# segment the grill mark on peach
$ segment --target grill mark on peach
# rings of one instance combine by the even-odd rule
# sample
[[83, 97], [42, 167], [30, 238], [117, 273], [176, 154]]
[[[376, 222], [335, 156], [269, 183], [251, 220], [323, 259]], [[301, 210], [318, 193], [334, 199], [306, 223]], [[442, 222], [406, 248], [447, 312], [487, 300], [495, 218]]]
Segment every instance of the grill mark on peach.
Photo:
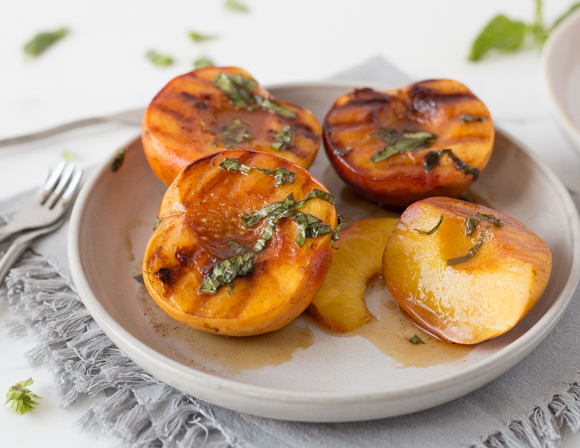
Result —
[[199, 109], [205, 109], [209, 106], [205, 103], [196, 96], [190, 93], [183, 91], [182, 90], [179, 94], [182, 98], [189, 102], [193, 103]]
[[156, 103], [150, 105], [150, 109], [156, 109], [162, 113], [170, 116], [176, 120], [186, 125], [190, 124], [190, 120], [179, 111], [177, 109], [171, 108], [161, 104]]

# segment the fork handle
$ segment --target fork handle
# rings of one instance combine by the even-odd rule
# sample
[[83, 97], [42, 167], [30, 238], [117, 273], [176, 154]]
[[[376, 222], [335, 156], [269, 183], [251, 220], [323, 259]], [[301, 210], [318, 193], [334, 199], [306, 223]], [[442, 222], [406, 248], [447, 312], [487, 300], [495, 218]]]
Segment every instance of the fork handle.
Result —
[[0, 286], [3, 283], [9, 271], [23, 253], [31, 244], [38, 237], [52, 232], [62, 225], [65, 219], [61, 219], [50, 226], [25, 233], [14, 240], [9, 248], [0, 260]]
[[0, 227], [0, 242], [1, 242], [8, 238], [12, 235], [24, 229], [16, 229], [12, 226], [10, 222]]

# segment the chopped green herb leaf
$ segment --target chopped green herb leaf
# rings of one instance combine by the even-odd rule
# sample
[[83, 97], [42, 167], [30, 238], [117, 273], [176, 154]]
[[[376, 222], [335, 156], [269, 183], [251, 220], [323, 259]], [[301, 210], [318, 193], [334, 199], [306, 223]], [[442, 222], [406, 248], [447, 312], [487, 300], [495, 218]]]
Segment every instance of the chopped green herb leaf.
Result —
[[205, 56], [203, 56], [194, 61], [194, 67], [197, 69], [210, 66], [215, 66], [215, 64], [213, 60]]
[[139, 274], [135, 276], [134, 277], [135, 280], [143, 285], [145, 285], [144, 278], [142, 274]]
[[505, 52], [512, 52], [520, 48], [524, 40], [527, 27], [524, 22], [512, 20], [503, 15], [498, 15], [491, 20], [481, 32], [473, 43], [468, 59], [472, 61], [476, 61], [480, 60], [490, 51], [494, 49]]
[[199, 33], [194, 31], [191, 31], [188, 33], [190, 38], [195, 42], [197, 43], [206, 41], [211, 40], [215, 40], [219, 36], [213, 35], [207, 35]]
[[432, 144], [436, 137], [434, 134], [422, 131], [416, 132], [410, 132], [396, 133], [395, 131], [384, 128], [380, 128], [380, 131], [376, 133], [371, 133], [370, 136], [379, 138], [387, 143], [387, 145], [383, 150], [377, 151], [371, 158], [371, 162], [376, 163], [382, 161], [395, 154], [405, 151], [416, 151], [424, 149], [428, 147]]
[[262, 173], [270, 176], [274, 176], [277, 185], [283, 185], [289, 183], [293, 183], [295, 179], [295, 173], [283, 168], [277, 168], [276, 170], [272, 170], [265, 168], [260, 168], [255, 165], [251, 167], [239, 163], [239, 160], [234, 158], [225, 158], [220, 164], [221, 167], [227, 170], [236, 171], [234, 172], [241, 171], [246, 174], [250, 173], [252, 170], [256, 170]]
[[435, 167], [439, 165], [441, 152], [437, 151], [429, 151], [423, 158], [423, 162], [425, 170], [428, 172], [432, 171]]
[[355, 147], [349, 146], [345, 148], [345, 150], [347, 153], [355, 149], [353, 148]]
[[24, 51], [27, 56], [34, 57], [38, 56], [45, 51], [59, 40], [65, 37], [68, 33], [68, 29], [64, 27], [52, 32], [43, 32], [38, 34], [30, 41], [23, 47]]
[[422, 344], [426, 344], [416, 335], [414, 335], [409, 341], [413, 344], [417, 345]]
[[127, 148], [125, 147], [120, 150], [118, 154], [113, 161], [111, 165], [111, 171], [113, 172], [117, 172], [120, 168], [122, 166]]
[[155, 231], [159, 226], [161, 222], [161, 219], [158, 217], [156, 217], [155, 223], [153, 227], [153, 231]]
[[454, 154], [451, 149], [443, 149], [442, 153], [447, 155], [454, 163], [455, 167], [459, 170], [463, 170], [467, 175], [473, 175], [474, 182], [479, 176], [479, 170], [476, 168], [471, 169], [467, 164], [459, 159], [459, 157]]
[[251, 111], [255, 111], [258, 107], [276, 113], [281, 116], [292, 119], [297, 116], [294, 112], [280, 105], [274, 101], [252, 93], [259, 85], [254, 80], [244, 77], [240, 74], [230, 75], [220, 72], [213, 82], [232, 102], [236, 106]]
[[43, 398], [31, 392], [27, 387], [35, 382], [30, 377], [28, 380], [17, 383], [10, 387], [6, 395], [6, 400], [5, 405], [11, 402], [10, 409], [14, 412], [21, 415], [33, 410], [38, 403], [35, 400]]
[[230, 295], [234, 292], [235, 288], [235, 285], [233, 281], [229, 283], [230, 287], [230, 292], [229, 290], [228, 295]]
[[427, 231], [423, 231], [418, 229], [413, 229], [416, 231], [421, 234], [430, 235], [431, 235], [437, 231], [443, 221], [444, 215], [443, 213], [440, 217], [438, 222], [437, 223], [431, 230]]
[[250, 11], [249, 8], [240, 2], [236, 0], [226, 0], [225, 3], [225, 7], [231, 11], [248, 13]]
[[500, 220], [493, 215], [489, 213], [478, 213], [477, 215], [468, 217], [466, 219], [466, 236], [472, 236], [476, 228], [477, 224], [483, 220], [487, 221], [494, 225], [495, 227], [500, 228], [502, 225]]
[[70, 151], [66, 149], [64, 149], [62, 153], [62, 156], [64, 160], [70, 161], [74, 160], [75, 157], [73, 153]]
[[270, 146], [275, 149], [282, 151], [292, 144], [293, 131], [293, 127], [289, 125], [283, 125], [282, 130], [274, 135], [274, 142]]
[[482, 246], [485, 240], [485, 236], [487, 231], [488, 226], [482, 230], [480, 238], [475, 246], [473, 246], [465, 256], [458, 257], [447, 260], [447, 265], [452, 266], [464, 263], [468, 261], [475, 256], [477, 252]]
[[342, 215], [338, 215], [338, 224], [334, 231], [332, 236], [331, 239], [331, 246], [334, 247], [334, 245], [339, 239], [339, 233], [342, 229], [345, 223], [346, 223], [346, 219]]
[[469, 114], [460, 114], [458, 118], [462, 120], [462, 121], [466, 123], [477, 122], [483, 122], [483, 118], [482, 117], [467, 115]]
[[171, 56], [158, 53], [155, 51], [151, 50], [146, 53], [146, 56], [154, 65], [162, 67], [168, 66], [174, 63], [172, 56], [171, 58]]
[[233, 118], [232, 124], [223, 127], [223, 131], [220, 135], [221, 138], [239, 143], [250, 141], [253, 137], [249, 130], [249, 125], [242, 122], [239, 118]]

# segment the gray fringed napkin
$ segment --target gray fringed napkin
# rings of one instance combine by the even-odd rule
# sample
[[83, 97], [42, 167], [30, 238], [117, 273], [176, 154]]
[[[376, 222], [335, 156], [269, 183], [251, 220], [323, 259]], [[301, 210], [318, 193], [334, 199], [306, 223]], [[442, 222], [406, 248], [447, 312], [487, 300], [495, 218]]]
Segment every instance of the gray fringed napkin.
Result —
[[[118, 437], [126, 446], [145, 447], [293, 447], [337, 448], [342, 447], [455, 447], [466, 446], [489, 447], [556, 447], [560, 438], [560, 427], [565, 421], [574, 431], [580, 427], [580, 328], [580, 290], [576, 291], [568, 310], [554, 330], [532, 354], [496, 380], [467, 396], [432, 409], [396, 418], [364, 422], [321, 424], [278, 421], [227, 410], [195, 399], [160, 382], [129, 360], [102, 332], [79, 299], [71, 280], [66, 258], [66, 225], [56, 233], [35, 244], [8, 276], [6, 287], [0, 288], [0, 299], [6, 301], [16, 318], [3, 323], [13, 335], [35, 334], [39, 344], [25, 356], [34, 364], [42, 362], [53, 372], [61, 407], [72, 406], [80, 393], [93, 397], [92, 407], [80, 422], [84, 430], [98, 425], [103, 432]], [[375, 58], [335, 79], [404, 84], [409, 79], [380, 58]], [[5, 218], [26, 202], [26, 194], [0, 203], [0, 216]], [[6, 243], [0, 246], [0, 253], [7, 248]], [[576, 205], [580, 207], [580, 198], [575, 197]]]

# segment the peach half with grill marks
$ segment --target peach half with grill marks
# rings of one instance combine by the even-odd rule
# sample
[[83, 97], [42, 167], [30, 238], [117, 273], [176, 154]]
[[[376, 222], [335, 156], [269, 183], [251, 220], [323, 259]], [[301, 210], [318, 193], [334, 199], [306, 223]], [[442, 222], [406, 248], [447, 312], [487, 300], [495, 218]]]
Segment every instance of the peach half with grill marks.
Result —
[[152, 170], [168, 186], [181, 170], [198, 158], [230, 148], [244, 148], [272, 153], [308, 169], [313, 161], [321, 142], [321, 126], [309, 111], [298, 106], [277, 100], [245, 71], [236, 67], [205, 67], [172, 79], [152, 100], [145, 113], [142, 128], [142, 140], [145, 153]]
[[167, 190], [159, 211], [157, 225], [147, 246], [143, 262], [143, 278], [151, 297], [172, 318], [197, 330], [228, 336], [249, 336], [273, 331], [289, 323], [305, 310], [324, 281], [335, 254], [332, 244], [338, 232], [338, 222], [333, 198], [323, 185], [303, 168], [275, 155], [239, 149], [231, 149], [209, 155], [197, 160], [181, 172]]
[[388, 206], [405, 207], [418, 200], [434, 196], [456, 197], [468, 188], [485, 168], [492, 153], [494, 137], [494, 128], [488, 108], [467, 87], [456, 81], [444, 79], [416, 82], [399, 89], [379, 91], [368, 88], [356, 90], [337, 99], [327, 114], [324, 123], [323, 139], [327, 155], [338, 174], [355, 192], [372, 201]]

